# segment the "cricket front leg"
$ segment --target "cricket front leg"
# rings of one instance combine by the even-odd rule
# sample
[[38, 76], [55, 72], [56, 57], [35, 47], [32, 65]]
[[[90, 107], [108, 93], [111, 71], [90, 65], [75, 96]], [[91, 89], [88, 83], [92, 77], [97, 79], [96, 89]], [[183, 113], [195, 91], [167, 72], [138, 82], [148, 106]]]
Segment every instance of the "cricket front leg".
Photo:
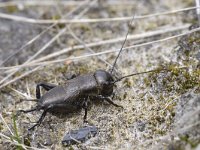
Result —
[[37, 107], [32, 108], [28, 110], [18, 110], [16, 114], [16, 116], [18, 116], [22, 113], [27, 113], [35, 111], [40, 110], [40, 108], [36, 106]]
[[88, 97], [84, 99], [84, 102], [82, 107], [85, 111], [85, 113], [83, 119], [84, 123], [87, 123], [87, 119], [88, 105]]
[[96, 98], [101, 100], [106, 101], [110, 104], [116, 107], [120, 107], [123, 108], [123, 107], [119, 105], [114, 103], [111, 99], [112, 98], [101, 96], [103, 95], [100, 95], [96, 96]]

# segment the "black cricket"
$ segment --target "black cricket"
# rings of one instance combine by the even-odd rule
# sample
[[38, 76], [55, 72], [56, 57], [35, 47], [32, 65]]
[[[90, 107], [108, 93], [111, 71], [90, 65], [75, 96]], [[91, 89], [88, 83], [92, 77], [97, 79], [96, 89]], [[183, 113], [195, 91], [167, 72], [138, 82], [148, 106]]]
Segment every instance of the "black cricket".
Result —
[[[96, 72], [83, 75], [81, 75], [72, 79], [68, 80], [65, 85], [63, 85], [59, 86], [47, 83], [43, 83], [37, 84], [36, 89], [37, 106], [29, 110], [20, 110], [18, 111], [26, 113], [38, 110], [44, 110], [41, 116], [35, 125], [30, 128], [29, 129], [29, 130], [34, 129], [38, 124], [39, 126], [46, 115], [47, 112], [56, 113], [70, 113], [75, 112], [81, 109], [85, 109], [84, 122], [86, 122], [88, 105], [87, 104], [88, 100], [90, 97], [95, 98], [102, 100], [104, 100], [113, 105], [117, 107], [122, 107], [112, 102], [110, 97], [113, 93], [114, 80], [112, 76], [109, 72], [102, 70], [97, 70]], [[42, 97], [40, 91], [40, 87], [42, 87], [47, 91]]]
[[[41, 116], [34, 126], [28, 129], [30, 130], [35, 128], [35, 127], [40, 125], [46, 115], [47, 112], [54, 113], [72, 113], [82, 109], [85, 109], [84, 122], [86, 122], [87, 116], [88, 104], [88, 100], [91, 98], [95, 98], [102, 101], [107, 101], [108, 103], [117, 107], [123, 107], [116, 104], [112, 101], [110, 97], [113, 95], [113, 88], [116, 82], [120, 81], [124, 78], [140, 74], [143, 74], [141, 73], [136, 73], [125, 76], [116, 80], [115, 81], [112, 73], [116, 64], [116, 62], [122, 50], [127, 38], [129, 32], [129, 28], [125, 38], [125, 39], [119, 52], [114, 62], [111, 72], [103, 70], [98, 70], [93, 73], [90, 73], [83, 75], [78, 76], [71, 79], [67, 81], [65, 85], [63, 85], [59, 86], [47, 83], [41, 83], [37, 84], [36, 89], [36, 91], [37, 105], [33, 108], [29, 110], [19, 110], [19, 112], [28, 113], [34, 111], [43, 110], [43, 112]], [[47, 92], [45, 94], [41, 96], [41, 94], [40, 87], [44, 88]], [[147, 72], [142, 72], [145, 73]]]

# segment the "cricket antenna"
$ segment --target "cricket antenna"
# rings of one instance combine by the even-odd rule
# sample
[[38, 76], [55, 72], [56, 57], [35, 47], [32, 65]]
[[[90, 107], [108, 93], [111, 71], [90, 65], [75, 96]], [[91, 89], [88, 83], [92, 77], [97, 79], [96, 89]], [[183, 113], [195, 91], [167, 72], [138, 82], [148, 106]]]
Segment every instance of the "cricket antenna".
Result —
[[[159, 72], [166, 71], [170, 72], [172, 70], [168, 68], [157, 68], [159, 69], [155, 69], [147, 71], [135, 73], [130, 74], [117, 79], [114, 81], [113, 82], [114, 85], [115, 83], [120, 81], [125, 78], [138, 75], [143, 74], [145, 74], [155, 72]], [[182, 66], [184, 67], [179, 67], [176, 69], [185, 69], [189, 68], [186, 66]]]
[[149, 73], [159, 71], [163, 71], [168, 69], [154, 69], [156, 70], [143, 71], [145, 72], [134, 73], [124, 76], [120, 78], [119, 78], [113, 82], [113, 84], [120, 81], [125, 78], [137, 75]]
[[113, 64], [112, 70], [111, 71], [111, 75], [115, 67], [117, 61], [122, 51], [125, 44], [130, 30], [130, 26], [131, 26], [135, 18], [135, 15], [134, 15], [129, 25], [128, 30], [126, 34], [125, 39], [123, 42], [122, 46], [116, 58], [115, 59], [114, 63]]

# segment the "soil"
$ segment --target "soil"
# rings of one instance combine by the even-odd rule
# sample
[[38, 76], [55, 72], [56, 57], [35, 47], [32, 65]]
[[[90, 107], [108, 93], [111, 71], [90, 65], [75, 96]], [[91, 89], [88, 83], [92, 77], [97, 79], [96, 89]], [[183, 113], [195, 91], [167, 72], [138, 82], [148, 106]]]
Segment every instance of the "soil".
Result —
[[[99, 102], [95, 100], [91, 100], [91, 104], [88, 113], [88, 124], [98, 127], [98, 132], [96, 136], [89, 139], [86, 142], [64, 147], [61, 142], [65, 134], [72, 130], [76, 130], [86, 125], [83, 123], [84, 109], [77, 113], [56, 116], [48, 113], [41, 125], [31, 132], [27, 130], [40, 116], [43, 111], [37, 111], [25, 114], [22, 114], [15, 118], [14, 115], [19, 109], [29, 109], [35, 106], [36, 102], [23, 100], [29, 98], [35, 98], [35, 89], [37, 84], [41, 82], [46, 82], [60, 85], [65, 84], [66, 80], [73, 74], [79, 75], [88, 73], [100, 69], [108, 70], [112, 68], [108, 64], [112, 65], [118, 53], [117, 52], [79, 59], [69, 59], [109, 50], [118, 50], [121, 48], [123, 41], [107, 44], [101, 44], [88, 48], [83, 44], [95, 43], [117, 38], [125, 38], [129, 28], [129, 35], [139, 35], [160, 30], [164, 33], [162, 34], [131, 40], [127, 40], [124, 47], [126, 47], [162, 39], [179, 34], [194, 30], [199, 28], [196, 12], [195, 9], [166, 15], [161, 15], [139, 19], [134, 19], [133, 24], [129, 25], [128, 21], [115, 21], [88, 23], [58, 24], [40, 36], [41, 37], [30, 44], [31, 40], [52, 24], [29, 23], [22, 21], [18, 21], [11, 19], [0, 18], [0, 67], [1, 71], [0, 76], [0, 110], [1, 114], [0, 125], [0, 149], [77, 149], [184, 149], [198, 149], [200, 146], [200, 132], [199, 134], [200, 119], [200, 31], [162, 42], [158, 42], [124, 50], [117, 61], [115, 74], [115, 78], [133, 73], [155, 69], [155, 71], [147, 74], [139, 75], [124, 79], [116, 84], [113, 101], [123, 107], [123, 109], [112, 106], [105, 102]], [[170, 11], [195, 6], [195, 0], [163, 1], [157, 0], [123, 1], [115, 0], [90, 1], [71, 13], [70, 12], [84, 2], [74, 1], [51, 1], [45, 5], [45, 1], [36, 3], [34, 0], [31, 6], [29, 2], [18, 2], [18, 4], [9, 4], [16, 1], [9, 1], [0, 3], [0, 12], [14, 16], [19, 16], [38, 20], [43, 19], [58, 20], [61, 18], [70, 19], [93, 19], [137, 16], [141, 16]], [[67, 52], [44, 61], [51, 61], [67, 59], [58, 63], [46, 63], [44, 66], [41, 61], [37, 70], [21, 78], [20, 76], [29, 71], [33, 70], [38, 66], [27, 66], [17, 71], [6, 80], [1, 81], [14, 71], [13, 68], [4, 68], [20, 65], [30, 59], [31, 64], [38, 59], [68, 48], [72, 48]], [[44, 51], [34, 58], [31, 58], [62, 30], [65, 32], [53, 42], [47, 46]], [[171, 32], [165, 32], [163, 31], [176, 27], [178, 28], [188, 24], [188, 28]], [[69, 28], [83, 43], [72, 37]], [[19, 77], [19, 79], [10, 83], [9, 82]], [[82, 47], [75, 48], [77, 45], [81, 45]], [[7, 4], [2, 7], [1, 4]]]

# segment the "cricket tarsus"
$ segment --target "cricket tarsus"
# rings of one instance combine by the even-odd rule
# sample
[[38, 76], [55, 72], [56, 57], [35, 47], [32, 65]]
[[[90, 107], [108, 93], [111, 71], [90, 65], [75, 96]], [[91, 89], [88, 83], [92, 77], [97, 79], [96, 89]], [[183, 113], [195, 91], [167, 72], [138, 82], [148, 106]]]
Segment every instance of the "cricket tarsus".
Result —
[[35, 129], [35, 127], [40, 125], [44, 119], [46, 115], [47, 111], [48, 110], [44, 110], [41, 116], [38, 121], [37, 121], [35, 125], [34, 125], [28, 129], [30, 131]]

